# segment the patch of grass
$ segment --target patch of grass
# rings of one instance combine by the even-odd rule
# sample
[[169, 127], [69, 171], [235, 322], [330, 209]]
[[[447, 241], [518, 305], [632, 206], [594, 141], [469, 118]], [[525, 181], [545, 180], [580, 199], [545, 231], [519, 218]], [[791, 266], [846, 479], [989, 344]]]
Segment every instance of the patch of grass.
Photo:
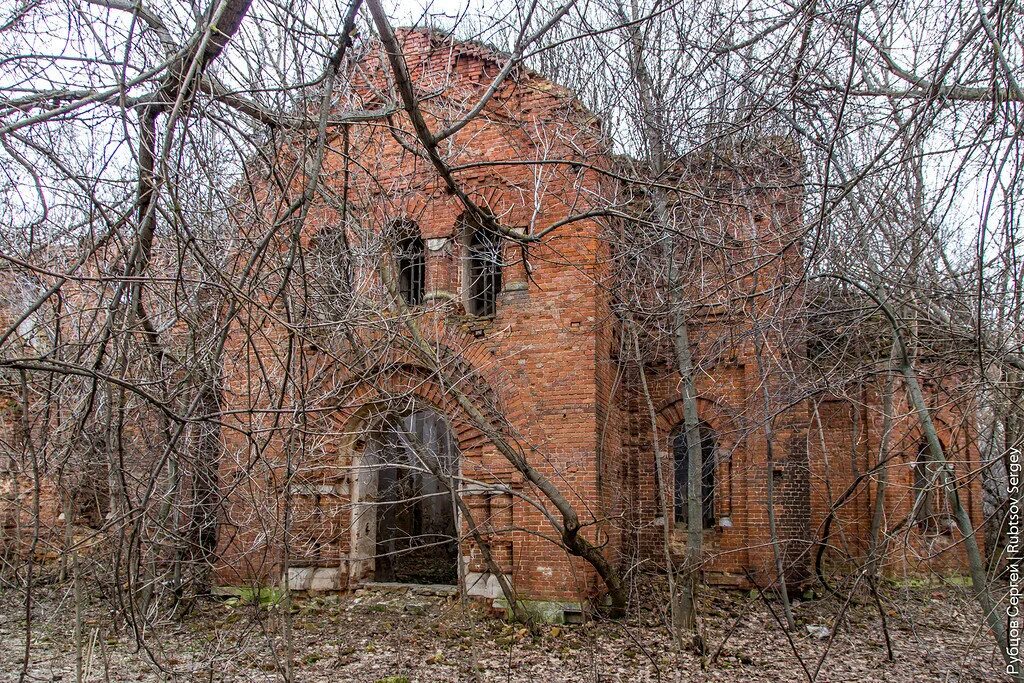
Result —
[[262, 608], [271, 608], [280, 605], [284, 598], [284, 593], [280, 589], [272, 587], [233, 587], [223, 590], [232, 596], [225, 600], [225, 604], [230, 607], [257, 604]]
[[959, 575], [950, 575], [952, 576], [943, 577], [942, 582], [947, 585], [962, 587], [973, 587], [973, 581], [971, 577]]
[[971, 577], [962, 575], [947, 575], [949, 576], [931, 577], [916, 577], [894, 578], [887, 580], [893, 588], [925, 589], [945, 586], [966, 587], [974, 586]]

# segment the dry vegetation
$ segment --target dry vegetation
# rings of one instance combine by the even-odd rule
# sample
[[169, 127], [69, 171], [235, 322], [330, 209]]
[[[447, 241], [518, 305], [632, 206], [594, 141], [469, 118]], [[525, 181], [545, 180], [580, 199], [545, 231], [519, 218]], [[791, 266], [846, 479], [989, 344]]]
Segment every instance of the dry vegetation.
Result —
[[[804, 678], [793, 646], [812, 673], [825, 655], [817, 681], [994, 681], [1000, 677], [1000, 657], [977, 627], [979, 614], [963, 589], [939, 585], [885, 589], [897, 661], [889, 663], [873, 605], [853, 605], [832, 640], [809, 634], [806, 625], [829, 627], [839, 607], [833, 599], [794, 600], [799, 627], [791, 645], [761, 600], [748, 592], [708, 590], [700, 598], [709, 649], [705, 671], [695, 655], [675, 649], [665, 623], [667, 616], [650, 595], [640, 603], [644, 609], [622, 621], [544, 627], [537, 635], [484, 613], [480, 603], [464, 608], [456, 596], [423, 595], [419, 589], [362, 590], [344, 598], [334, 595], [296, 598], [294, 605], [295, 680], [376, 682], [465, 681], [789, 681]], [[281, 605], [211, 599], [183, 622], [156, 624], [145, 637], [161, 666], [157, 666], [134, 641], [129, 631], [98, 604], [89, 609], [88, 681], [273, 681], [279, 674], [283, 650]], [[37, 651], [28, 680], [72, 680], [75, 660], [68, 646], [73, 627], [70, 592], [53, 587], [40, 591], [35, 636]], [[14, 615], [0, 627], [0, 671], [17, 671], [24, 637], [23, 623]]]

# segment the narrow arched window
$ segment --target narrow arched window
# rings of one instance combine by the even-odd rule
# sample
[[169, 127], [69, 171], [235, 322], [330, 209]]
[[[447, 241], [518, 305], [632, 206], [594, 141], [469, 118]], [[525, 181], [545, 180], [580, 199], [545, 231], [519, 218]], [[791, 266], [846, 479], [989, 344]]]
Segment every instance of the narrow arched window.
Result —
[[400, 294], [407, 304], [414, 306], [422, 304], [425, 286], [425, 253], [424, 244], [418, 228], [413, 222], [401, 224], [398, 235], [396, 257], [396, 263], [398, 271], [398, 288]]
[[921, 531], [932, 532], [940, 532], [948, 529], [948, 516], [944, 489], [938, 469], [939, 465], [931, 460], [930, 448], [927, 440], [922, 439], [918, 446], [916, 459], [913, 465], [913, 491], [914, 495], [913, 510], [914, 520]]
[[[706, 423], [700, 422], [702, 470], [702, 528], [712, 528], [716, 522], [714, 505], [716, 481], [716, 443], [714, 433]], [[675, 508], [675, 522], [688, 524], [688, 510], [687, 497], [689, 477], [689, 454], [685, 426], [680, 423], [673, 432], [672, 441], [673, 447], [675, 482], [674, 498]]]
[[467, 312], [472, 315], [485, 317], [495, 315], [497, 295], [501, 288], [502, 241], [499, 235], [481, 226], [471, 224], [467, 227], [466, 240], [467, 255], [465, 269], [465, 295]]

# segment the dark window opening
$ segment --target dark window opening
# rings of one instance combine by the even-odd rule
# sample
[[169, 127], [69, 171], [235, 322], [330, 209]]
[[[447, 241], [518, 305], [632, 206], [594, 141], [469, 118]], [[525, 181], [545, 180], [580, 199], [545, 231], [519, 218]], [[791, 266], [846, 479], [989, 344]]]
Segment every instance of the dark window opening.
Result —
[[476, 316], [487, 317], [495, 315], [497, 295], [501, 288], [502, 243], [500, 236], [489, 230], [479, 227], [471, 230], [467, 237], [466, 294], [467, 313]]
[[938, 533], [949, 530], [949, 516], [942, 480], [939, 471], [940, 465], [932, 461], [930, 450], [927, 440], [922, 440], [918, 446], [917, 457], [913, 466], [914, 520], [921, 531], [932, 533]]
[[[716, 522], [714, 504], [716, 469], [716, 448], [714, 435], [708, 424], [701, 422], [700, 427], [702, 466], [702, 528], [713, 528]], [[672, 436], [675, 477], [675, 490], [674, 494], [675, 522], [684, 524], [688, 524], [688, 510], [687, 499], [689, 458], [685, 426], [679, 425]]]
[[398, 271], [398, 285], [400, 296], [411, 306], [422, 304], [425, 286], [425, 254], [424, 243], [415, 224], [404, 224], [402, 234], [398, 241], [396, 259]]

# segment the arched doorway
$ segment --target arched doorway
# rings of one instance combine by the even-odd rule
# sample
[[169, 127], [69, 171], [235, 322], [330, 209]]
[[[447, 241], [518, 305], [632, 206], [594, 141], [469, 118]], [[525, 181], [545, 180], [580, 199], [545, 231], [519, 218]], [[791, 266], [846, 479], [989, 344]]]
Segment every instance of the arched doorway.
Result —
[[[372, 516], [373, 524], [362, 525], [368, 533], [372, 528], [373, 538], [363, 537], [361, 546], [368, 552], [372, 543], [373, 562], [372, 581], [431, 584], [457, 584], [459, 555], [458, 538], [458, 518], [452, 490], [458, 486], [458, 451], [450, 429], [444, 418], [432, 409], [421, 408], [404, 414], [386, 414], [377, 424], [366, 443], [360, 477], [364, 518]], [[372, 578], [367, 570], [364, 578]]]

